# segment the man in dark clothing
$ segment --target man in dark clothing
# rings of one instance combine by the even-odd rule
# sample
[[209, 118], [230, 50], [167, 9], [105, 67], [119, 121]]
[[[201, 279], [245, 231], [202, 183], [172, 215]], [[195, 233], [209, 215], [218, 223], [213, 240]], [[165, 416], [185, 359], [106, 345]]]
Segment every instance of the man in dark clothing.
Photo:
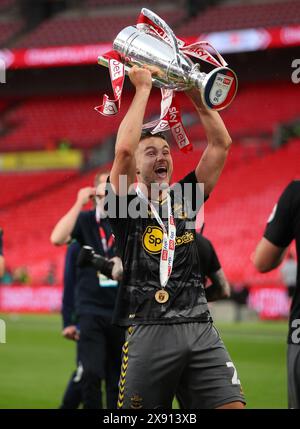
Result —
[[76, 266], [77, 260], [81, 247], [77, 241], [72, 241], [67, 248], [64, 271], [64, 285], [62, 305], [62, 310], [63, 328], [62, 335], [67, 339], [76, 341], [76, 363], [77, 369], [73, 372], [66, 388], [60, 408], [63, 409], [77, 409], [82, 401], [82, 365], [78, 353], [79, 328], [76, 322], [75, 303], [75, 292], [77, 279], [76, 276]]
[[[114, 268], [112, 273], [113, 281], [88, 264], [78, 268], [76, 287], [76, 312], [80, 329], [78, 351], [83, 370], [82, 377], [82, 401], [85, 408], [95, 409], [102, 408], [101, 382], [105, 379], [106, 385], [107, 408], [116, 408], [121, 359], [121, 352], [124, 339], [124, 331], [121, 327], [112, 326], [111, 321], [117, 293], [118, 279], [118, 274], [114, 275]], [[61, 245], [68, 242], [72, 239], [76, 239], [81, 246], [90, 246], [99, 254], [114, 262], [114, 267], [120, 265], [120, 260], [116, 255], [114, 241], [108, 220], [102, 218], [106, 176], [101, 175], [96, 181], [100, 183], [96, 188], [88, 187], [80, 190], [76, 201], [72, 208], [60, 220], [56, 225], [51, 235], [52, 244]], [[96, 201], [96, 210], [82, 211], [83, 206], [92, 198]]]
[[[128, 110], [120, 125], [117, 136], [114, 161], [107, 190], [108, 214], [123, 263], [124, 273], [118, 296], [115, 322], [128, 328], [128, 334], [123, 350], [122, 374], [120, 380], [118, 408], [170, 408], [175, 393], [180, 393], [184, 407], [195, 408], [244, 408], [244, 398], [234, 365], [212, 322], [207, 303], [200, 268], [201, 264], [195, 240], [194, 221], [202, 203], [206, 200], [217, 182], [225, 162], [231, 141], [227, 131], [218, 113], [206, 109], [201, 100], [200, 92], [192, 89], [188, 94], [196, 108], [207, 136], [208, 144], [196, 168], [174, 186], [169, 187], [173, 167], [173, 163], [169, 145], [162, 134], [142, 134], [143, 121], [152, 86], [152, 76], [157, 72], [151, 67], [133, 67], [129, 71], [129, 77], [135, 88], [135, 94]], [[116, 201], [116, 215], [110, 214], [110, 201]], [[137, 175], [138, 187], [134, 187]], [[204, 191], [199, 184], [204, 183]]]
[[298, 265], [296, 287], [292, 299], [289, 320], [288, 345], [287, 356], [288, 384], [288, 402], [289, 408], [300, 409], [300, 303], [300, 271], [299, 266], [300, 244], [300, 180], [295, 180], [290, 183], [282, 193], [269, 218], [265, 231], [264, 236], [257, 246], [253, 259], [254, 264], [259, 271], [263, 273], [270, 271], [280, 265], [284, 258], [292, 241], [296, 240], [297, 257]]
[[[201, 234], [196, 234], [196, 240], [199, 256], [201, 263], [200, 267], [202, 275], [204, 279], [205, 292], [207, 301], [210, 302], [215, 301], [226, 298], [229, 298], [230, 294], [230, 286], [226, 278], [223, 270], [220, 264], [218, 257], [214, 248], [211, 242]], [[208, 280], [211, 283], [207, 284]]]

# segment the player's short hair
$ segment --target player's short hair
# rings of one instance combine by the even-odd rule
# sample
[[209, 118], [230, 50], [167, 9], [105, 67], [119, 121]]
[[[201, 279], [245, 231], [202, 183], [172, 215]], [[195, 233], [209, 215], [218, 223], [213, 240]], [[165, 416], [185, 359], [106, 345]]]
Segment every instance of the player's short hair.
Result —
[[141, 134], [140, 141], [144, 140], [144, 139], [152, 137], [157, 137], [161, 138], [167, 142], [167, 140], [166, 136], [163, 132], [159, 132], [154, 134], [152, 134], [150, 130], [143, 130]]

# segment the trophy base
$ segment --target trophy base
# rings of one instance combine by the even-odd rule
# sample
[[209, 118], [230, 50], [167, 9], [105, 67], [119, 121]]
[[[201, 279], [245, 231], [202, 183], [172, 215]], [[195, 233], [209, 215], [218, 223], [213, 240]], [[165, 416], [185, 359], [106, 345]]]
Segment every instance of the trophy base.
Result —
[[204, 80], [201, 83], [201, 94], [203, 103], [210, 109], [218, 111], [222, 110], [231, 104], [236, 94], [238, 85], [237, 77], [233, 70], [226, 67], [220, 67], [213, 70], [205, 76]]

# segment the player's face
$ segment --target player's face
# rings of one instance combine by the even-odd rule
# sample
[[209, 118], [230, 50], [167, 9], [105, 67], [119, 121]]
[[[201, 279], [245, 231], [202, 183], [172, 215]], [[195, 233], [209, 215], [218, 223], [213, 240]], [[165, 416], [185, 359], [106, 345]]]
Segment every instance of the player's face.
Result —
[[136, 164], [138, 180], [148, 186], [152, 183], [156, 183], [160, 184], [165, 183], [169, 185], [173, 170], [173, 163], [168, 143], [162, 138], [153, 136], [140, 141], [136, 154]]

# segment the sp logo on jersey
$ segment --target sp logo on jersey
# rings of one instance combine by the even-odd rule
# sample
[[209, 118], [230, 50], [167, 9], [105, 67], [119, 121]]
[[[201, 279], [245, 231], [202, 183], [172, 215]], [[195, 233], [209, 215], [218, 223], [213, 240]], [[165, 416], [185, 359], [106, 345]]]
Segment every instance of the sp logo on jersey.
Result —
[[145, 231], [143, 235], [142, 241], [144, 249], [148, 252], [150, 253], [157, 254], [161, 252], [162, 246], [163, 233], [161, 228], [157, 226], [148, 226]]
[[[145, 231], [142, 238], [142, 242], [144, 249], [149, 253], [154, 254], [158, 254], [162, 251], [163, 232], [161, 228], [157, 226], [148, 226]], [[172, 236], [170, 243], [170, 248], [175, 248], [173, 247], [178, 246], [192, 242], [194, 239], [194, 235], [190, 232], [186, 231], [184, 235], [175, 238], [175, 241]]]

